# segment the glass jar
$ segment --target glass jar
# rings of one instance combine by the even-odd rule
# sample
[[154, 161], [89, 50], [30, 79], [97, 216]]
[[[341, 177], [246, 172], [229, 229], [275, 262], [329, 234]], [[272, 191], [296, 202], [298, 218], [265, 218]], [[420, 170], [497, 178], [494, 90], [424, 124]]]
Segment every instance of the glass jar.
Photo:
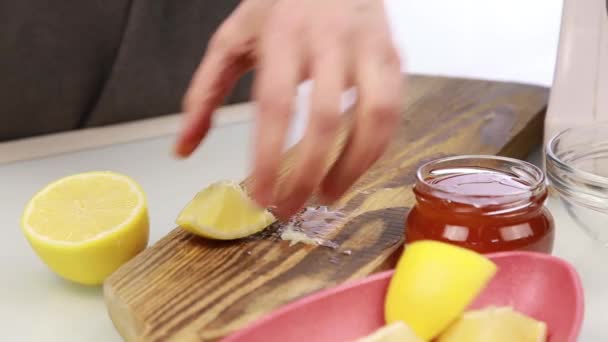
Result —
[[407, 217], [406, 228], [406, 242], [412, 242], [417, 240], [432, 239], [450, 243], [471, 249], [481, 253], [487, 253], [511, 250], [524, 250], [551, 253], [554, 240], [554, 223], [551, 215], [544, 205], [547, 195], [544, 173], [534, 165], [516, 159], [492, 156], [458, 156], [439, 159], [425, 164], [418, 169], [416, 183], [413, 189], [416, 197], [416, 204]]
[[593, 240], [598, 241], [605, 246], [608, 246], [608, 187], [608, 122], [595, 122], [595, 123], [567, 129], [559, 133], [551, 139], [546, 148], [546, 166], [548, 179], [550, 184], [559, 196], [568, 214]]

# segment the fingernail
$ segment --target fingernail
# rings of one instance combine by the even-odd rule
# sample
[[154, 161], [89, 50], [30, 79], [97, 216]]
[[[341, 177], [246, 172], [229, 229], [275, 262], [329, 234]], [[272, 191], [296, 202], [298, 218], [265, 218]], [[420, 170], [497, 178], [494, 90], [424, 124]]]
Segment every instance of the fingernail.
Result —
[[276, 209], [276, 215], [282, 219], [287, 220], [301, 209], [303, 207], [297, 202], [284, 198], [283, 200], [277, 201], [282, 204]]
[[267, 208], [272, 206], [272, 199], [268, 191], [262, 190], [256, 190], [253, 195], [253, 199], [259, 207], [263, 208]]
[[337, 201], [341, 194], [339, 185], [334, 182], [329, 183], [325, 182], [321, 186], [318, 196], [320, 202], [324, 205], [330, 205]]
[[173, 152], [173, 156], [178, 159], [184, 159], [189, 156], [188, 150], [183, 144], [179, 144], [174, 145]]
[[320, 193], [318, 196], [318, 200], [320, 205], [328, 206], [333, 204], [336, 200], [333, 196], [330, 196], [324, 193]]
[[183, 158], [183, 155], [181, 150], [181, 146], [178, 144], [174, 144], [173, 146], [172, 153], [173, 157], [180, 159]]

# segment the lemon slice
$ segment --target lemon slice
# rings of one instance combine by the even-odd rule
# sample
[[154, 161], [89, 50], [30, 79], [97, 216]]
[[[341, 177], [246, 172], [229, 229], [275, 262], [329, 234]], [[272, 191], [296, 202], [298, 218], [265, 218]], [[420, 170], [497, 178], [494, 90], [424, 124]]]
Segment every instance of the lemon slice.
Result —
[[545, 342], [547, 338], [547, 329], [546, 324], [518, 312], [509, 307], [489, 307], [484, 309], [466, 312], [463, 316], [439, 336], [437, 342], [458, 342], [462, 341], [475, 342], [483, 342], [487, 341], [498, 342]]
[[404, 252], [399, 261], [390, 283], [385, 301], [385, 318], [388, 324], [400, 320], [406, 323], [422, 340], [430, 340], [435, 337], [451, 323], [459, 317], [465, 309], [484, 287], [496, 272], [495, 264], [482, 255], [467, 249], [444, 243], [433, 241], [419, 241], [406, 246]]
[[87, 172], [66, 177], [49, 184], [36, 194], [27, 204], [24, 211], [21, 224], [23, 232], [33, 249], [46, 265], [60, 276], [78, 283], [92, 285], [100, 284], [107, 276], [146, 247], [149, 234], [149, 224], [145, 194], [139, 185], [129, 177], [111, 172]]
[[373, 333], [365, 337], [356, 340], [356, 342], [423, 342], [423, 340], [419, 339], [415, 334], [406, 324], [401, 321], [398, 321], [391, 324], [384, 326]]
[[184, 229], [194, 234], [207, 238], [224, 240], [239, 239], [261, 231], [277, 219], [267, 210], [259, 208], [239, 184], [229, 181], [221, 181], [212, 184], [197, 194], [187, 205], [178, 216], [176, 223]]

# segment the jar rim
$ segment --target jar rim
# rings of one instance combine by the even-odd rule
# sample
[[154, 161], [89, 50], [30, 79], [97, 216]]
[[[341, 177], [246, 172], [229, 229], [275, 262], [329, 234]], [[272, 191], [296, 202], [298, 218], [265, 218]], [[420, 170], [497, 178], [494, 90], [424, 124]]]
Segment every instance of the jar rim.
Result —
[[[504, 207], [503, 209], [513, 210], [518, 208], [527, 206], [530, 201], [546, 192], [545, 175], [541, 169], [531, 163], [518, 159], [506, 157], [490, 155], [459, 155], [440, 158], [425, 163], [419, 167], [416, 173], [417, 181], [415, 188], [418, 192], [422, 192], [441, 197], [445, 196], [451, 200], [455, 200], [459, 202], [466, 203], [477, 198], [492, 199], [497, 199], [495, 206]], [[431, 175], [433, 170], [456, 168], [483, 168], [512, 176], [525, 181], [526, 188], [506, 194], [490, 194], [486, 193], [474, 194], [464, 194], [442, 187], [435, 183], [431, 182]]]

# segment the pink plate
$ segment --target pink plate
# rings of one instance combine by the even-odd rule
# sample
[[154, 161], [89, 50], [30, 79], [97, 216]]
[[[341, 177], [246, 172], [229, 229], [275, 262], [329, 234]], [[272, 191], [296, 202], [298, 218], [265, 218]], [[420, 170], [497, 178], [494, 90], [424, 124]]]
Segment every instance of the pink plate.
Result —
[[[369, 334], [384, 324], [383, 311], [385, 293], [393, 271], [388, 271], [368, 277], [362, 280], [315, 293], [285, 306], [256, 322], [252, 325], [226, 338], [223, 342], [287, 342], [348, 342]], [[583, 293], [579, 278], [574, 268], [561, 259], [548, 255], [530, 252], [506, 252], [488, 255], [499, 267], [497, 274], [471, 307], [478, 308], [490, 305], [510, 305], [515, 309], [547, 323], [549, 332], [549, 342], [575, 342], [580, 330], [583, 317]]]

